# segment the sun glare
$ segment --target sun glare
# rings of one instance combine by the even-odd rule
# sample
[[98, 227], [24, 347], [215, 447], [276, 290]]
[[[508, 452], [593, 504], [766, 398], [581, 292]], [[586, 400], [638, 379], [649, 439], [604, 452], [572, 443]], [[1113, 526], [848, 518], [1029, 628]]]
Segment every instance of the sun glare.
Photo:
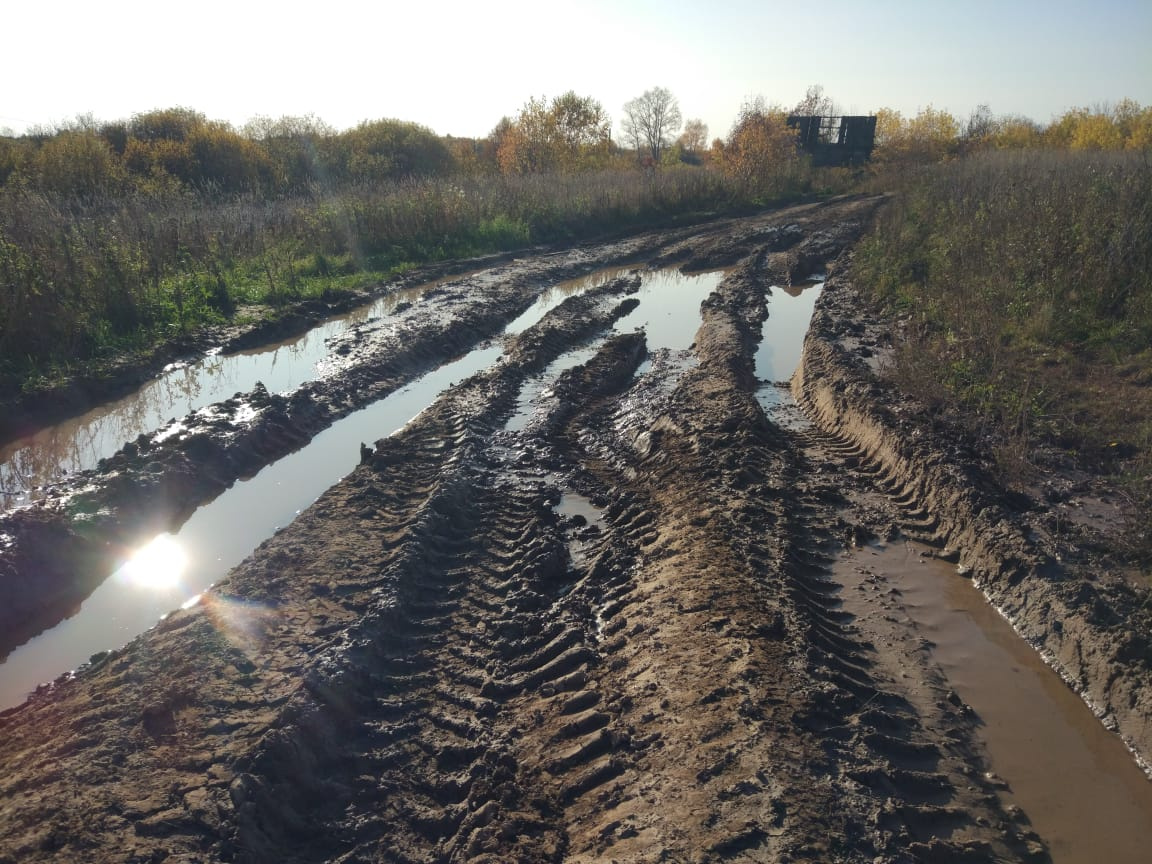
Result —
[[146, 545], [137, 550], [121, 569], [121, 575], [130, 583], [139, 587], [160, 590], [170, 589], [177, 585], [188, 563], [187, 556], [180, 544], [169, 534], [161, 534]]

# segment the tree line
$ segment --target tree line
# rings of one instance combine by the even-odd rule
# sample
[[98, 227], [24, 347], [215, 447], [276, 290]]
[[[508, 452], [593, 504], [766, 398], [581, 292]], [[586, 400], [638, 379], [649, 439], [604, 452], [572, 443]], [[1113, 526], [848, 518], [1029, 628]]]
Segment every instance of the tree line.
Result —
[[[128, 120], [105, 122], [87, 116], [51, 129], [37, 128], [20, 137], [0, 136], [0, 186], [14, 185], [87, 199], [140, 192], [160, 196], [191, 190], [228, 194], [293, 195], [314, 188], [419, 177], [488, 174], [523, 175], [687, 165], [716, 167], [736, 181], [764, 189], [780, 185], [776, 173], [796, 173], [795, 134], [786, 123], [788, 114], [833, 115], [840, 111], [817, 84], [791, 109], [758, 97], [746, 100], [727, 136], [708, 143], [708, 128], [699, 118], [683, 121], [678, 99], [665, 88], [655, 87], [623, 105], [622, 140], [614, 140], [612, 119], [599, 100], [570, 91], [554, 98], [530, 98], [514, 115], [501, 118], [486, 137], [478, 139], [441, 136], [420, 124], [394, 119], [369, 120], [340, 132], [315, 117], [256, 118], [238, 128], [187, 108], [176, 107], [139, 113]], [[1152, 147], [1152, 110], [1126, 98], [1114, 105], [1071, 109], [1045, 126], [1018, 115], [996, 116], [984, 105], [964, 120], [929, 105], [910, 118], [888, 108], [878, 109], [874, 162], [879, 166], [941, 161], [977, 149], [1051, 148], [1081, 150], [1146, 150]]]
[[0, 136], [0, 386], [23, 386], [62, 367], [149, 344], [227, 317], [247, 303], [281, 306], [298, 298], [355, 288], [416, 263], [557, 242], [743, 208], [847, 191], [871, 173], [998, 148], [1147, 149], [1152, 111], [1127, 100], [1107, 109], [1075, 109], [1046, 127], [980, 109], [964, 123], [931, 107], [906, 120], [895, 112], [879, 111], [874, 165], [856, 169], [814, 168], [798, 149], [787, 115], [840, 113], [818, 85], [789, 110], [758, 97], [746, 101], [727, 136], [708, 143], [707, 125], [684, 115], [673, 93], [654, 87], [625, 104], [619, 139], [601, 102], [575, 93], [531, 99], [478, 140], [440, 136], [417, 123], [377, 119], [340, 132], [314, 117], [256, 118], [238, 129], [185, 107], [156, 110], [111, 123], [84, 117], [55, 129], [35, 129], [20, 137]]
[[707, 131], [700, 120], [690, 121], [687, 135], [674, 139], [682, 124], [676, 97], [658, 86], [625, 105], [625, 147], [613, 139], [611, 118], [598, 100], [571, 91], [553, 98], [532, 98], [512, 117], [502, 117], [487, 137], [477, 139], [440, 136], [421, 124], [395, 119], [370, 120], [340, 132], [313, 116], [272, 118], [258, 117], [237, 128], [188, 108], [178, 107], [143, 112], [125, 121], [104, 122], [87, 115], [55, 128], [35, 128], [20, 137], [0, 136], [0, 186], [14, 185], [87, 199], [141, 192], [158, 196], [189, 190], [229, 194], [292, 195], [314, 188], [435, 176], [483, 174], [547, 174], [629, 167], [639, 162], [660, 163], [674, 143], [676, 161], [692, 162], [703, 149]]

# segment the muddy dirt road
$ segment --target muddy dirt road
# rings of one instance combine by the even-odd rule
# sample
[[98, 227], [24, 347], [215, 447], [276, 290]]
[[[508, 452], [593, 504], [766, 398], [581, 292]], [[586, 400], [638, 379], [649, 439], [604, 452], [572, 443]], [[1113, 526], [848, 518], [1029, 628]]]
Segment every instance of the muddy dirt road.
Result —
[[[1147, 619], [1139, 592], [1059, 566], [1027, 515], [1006, 508], [963, 448], [933, 438], [868, 369], [887, 339], [882, 322], [864, 320], [840, 271], [878, 201], [858, 198], [644, 237], [499, 268], [443, 289], [441, 302], [336, 345], [341, 369], [286, 396], [252, 393], [203, 416], [204, 429], [125, 449], [76, 485], [99, 518], [68, 522], [77, 509], [50, 502], [5, 516], [8, 577], [20, 576], [25, 607], [50, 620], [78, 567], [104, 567], [109, 543], [168, 522], [346, 414], [500, 329], [530, 306], [543, 281], [609, 265], [625, 269], [504, 336], [500, 359], [451, 387], [399, 432], [382, 428], [355, 468], [193, 604], [0, 716], [0, 861], [279, 862], [1134, 861], [1152, 844], [1152, 789], [1123, 744], [1152, 757], [1148, 643], [1133, 636]], [[952, 632], [935, 613], [958, 605], [915, 593], [928, 583], [886, 558], [895, 548], [941, 567], [983, 604], [977, 582], [1121, 735], [1091, 721], [1090, 742], [1060, 744], [1071, 751], [1113, 748], [1119, 762], [1086, 757], [1072, 782], [1100, 783], [1117, 802], [1058, 817], [995, 759], [993, 709], [974, 669], [945, 651]], [[664, 348], [627, 326], [650, 268], [725, 272], [702, 305], [691, 350]], [[756, 357], [774, 286], [789, 286], [829, 272], [793, 391], [756, 379]], [[47, 601], [27, 575], [53, 565], [57, 592]], [[1068, 716], [1092, 716], [1076, 698]], [[1059, 680], [1041, 665], [1036, 681]]]

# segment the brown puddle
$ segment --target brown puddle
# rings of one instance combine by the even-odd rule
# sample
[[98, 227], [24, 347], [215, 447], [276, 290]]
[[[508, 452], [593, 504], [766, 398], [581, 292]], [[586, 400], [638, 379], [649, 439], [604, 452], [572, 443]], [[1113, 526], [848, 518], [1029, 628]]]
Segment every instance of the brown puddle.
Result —
[[930, 641], [929, 652], [961, 699], [975, 710], [981, 724], [978, 733], [986, 748], [992, 771], [1006, 782], [1005, 802], [1019, 806], [1048, 845], [1054, 864], [1135, 864], [1152, 860], [1152, 786], [1118, 737], [1106, 730], [1085, 704], [989, 604], [972, 582], [958, 575], [955, 566], [925, 555], [927, 547], [899, 542], [854, 551], [836, 566], [834, 576], [846, 589], [841, 593], [845, 610], [859, 617], [882, 613], [864, 597], [866, 575], [873, 574], [900, 593], [901, 604], [922, 636]]

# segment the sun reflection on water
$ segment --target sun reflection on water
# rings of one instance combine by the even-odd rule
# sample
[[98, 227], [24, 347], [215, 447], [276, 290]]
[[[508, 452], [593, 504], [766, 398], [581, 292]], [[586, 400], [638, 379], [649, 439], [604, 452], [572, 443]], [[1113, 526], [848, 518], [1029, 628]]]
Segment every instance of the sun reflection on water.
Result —
[[118, 572], [119, 578], [137, 587], [161, 591], [176, 588], [188, 564], [188, 556], [172, 534], [161, 534], [144, 546], [137, 550]]

